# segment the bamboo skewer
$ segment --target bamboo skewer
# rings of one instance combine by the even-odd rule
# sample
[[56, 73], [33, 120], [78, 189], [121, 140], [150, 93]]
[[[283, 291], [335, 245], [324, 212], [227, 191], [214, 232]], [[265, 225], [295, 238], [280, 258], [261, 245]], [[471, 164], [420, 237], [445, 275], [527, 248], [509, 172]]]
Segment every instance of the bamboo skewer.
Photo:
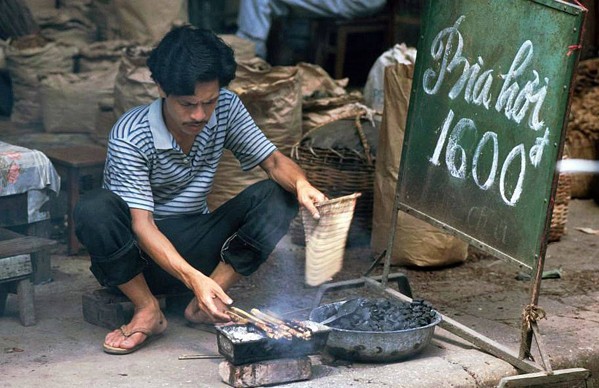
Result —
[[252, 314], [260, 319], [264, 320], [272, 325], [274, 325], [279, 329], [287, 333], [292, 336], [298, 337], [299, 338], [303, 338], [303, 334], [296, 331], [288, 326], [282, 321], [276, 319], [265, 314], [254, 308], [251, 311]]
[[[281, 317], [275, 313], [269, 310], [268, 310], [264, 313], [276, 319], [282, 320], [283, 321], [289, 326], [301, 332], [306, 333], [310, 338], [312, 334], [312, 329], [311, 329], [303, 322], [296, 319], [289, 320], [285, 320]], [[301, 309], [303, 310], [299, 310], [297, 311], [302, 311], [306, 309]]]
[[232, 306], [228, 314], [237, 319], [243, 319], [253, 324], [266, 333], [269, 337], [277, 339], [282, 338], [291, 340], [294, 337], [305, 340], [309, 340], [312, 335], [312, 331], [298, 322], [287, 322], [275, 316], [264, 313], [255, 308], [249, 313], [241, 309]]
[[233, 321], [240, 324], [247, 324], [248, 322], [248, 320], [232, 311], [227, 311], [226, 313], [230, 316]]
[[303, 339], [309, 339], [311, 336], [311, 332], [304, 330], [303, 328], [290, 326], [289, 323], [271, 315], [266, 314], [255, 308], [251, 310], [252, 314], [265, 321], [269, 322], [274, 325], [276, 325], [283, 330], [298, 338]]
[[231, 311], [227, 312], [230, 316], [234, 317], [235, 316], [240, 317], [243, 319], [259, 328], [260, 330], [264, 331], [267, 336], [274, 339], [278, 339], [282, 338], [291, 339], [291, 335], [282, 331], [272, 327], [266, 322], [242, 310], [231, 306]]
[[214, 354], [183, 354], [185, 355], [180, 355], [177, 360], [183, 360], [202, 359], [219, 359], [224, 357], [225, 356]]
[[290, 326], [299, 331], [305, 333], [306, 338], [310, 338], [312, 335], [312, 330], [306, 326], [303, 322], [295, 320], [292, 320], [288, 322]]

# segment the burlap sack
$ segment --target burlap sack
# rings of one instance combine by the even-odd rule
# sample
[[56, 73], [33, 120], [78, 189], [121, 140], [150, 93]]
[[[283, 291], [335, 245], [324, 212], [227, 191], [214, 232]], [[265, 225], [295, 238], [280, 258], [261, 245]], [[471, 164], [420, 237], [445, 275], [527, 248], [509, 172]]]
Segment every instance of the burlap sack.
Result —
[[348, 83], [348, 79], [335, 80], [321, 67], [317, 65], [302, 62], [297, 65], [301, 76], [302, 104], [302, 134], [306, 134], [315, 128], [337, 120], [349, 117], [355, 117], [362, 109], [353, 105], [363, 101], [362, 93], [358, 91], [348, 92], [346, 89]]
[[94, 141], [107, 147], [109, 134], [117, 119], [114, 113], [114, 99], [112, 95], [111, 96], [100, 100], [97, 105], [95, 116], [95, 129], [91, 136]]
[[101, 99], [110, 97], [113, 93], [113, 88], [116, 71], [91, 72], [78, 74], [53, 74], [41, 79], [41, 97], [44, 129], [46, 132], [61, 133], [73, 132], [82, 133], [90, 133], [95, 131], [95, 119], [98, 103]]
[[[580, 61], [576, 71], [569, 117], [567, 127], [565, 143], [569, 151], [569, 158], [595, 160], [599, 159], [599, 123], [597, 119], [599, 112], [599, 58]], [[587, 173], [572, 174], [572, 198], [579, 198], [584, 199], [589, 198], [596, 189], [592, 187], [596, 181], [593, 174]]]
[[[257, 125], [264, 133], [284, 154], [289, 155], [292, 146], [301, 139], [301, 94], [299, 73], [297, 67], [272, 66], [257, 58], [249, 62], [241, 62], [238, 67], [236, 78], [231, 84], [229, 88], [239, 96]], [[257, 167], [247, 172], [243, 172], [233, 154], [226, 151], [222, 158], [217, 171], [211, 194], [208, 197], [208, 207], [213, 210], [240, 192], [248, 186], [267, 177], [261, 168]]]
[[157, 86], [151, 77], [151, 73], [145, 62], [152, 48], [137, 46], [127, 48], [121, 58], [117, 75], [114, 87], [114, 113], [117, 118], [130, 109], [137, 106], [150, 103], [159, 97]]
[[302, 96], [306, 99], [312, 98], [333, 97], [339, 97], [344, 95], [347, 93], [346, 89], [349, 79], [334, 80], [323, 68], [318, 65], [302, 62], [297, 65], [302, 78], [301, 91], [302, 89]]
[[97, 27], [98, 40], [126, 39], [144, 45], [152, 45], [157, 42], [174, 26], [183, 24], [188, 22], [188, 0], [94, 0], [90, 5], [91, 9], [90, 18]]
[[41, 97], [39, 92], [40, 86], [39, 78], [54, 73], [68, 73], [73, 71], [74, 57], [78, 50], [74, 47], [60, 45], [54, 42], [46, 42], [40, 37], [32, 47], [20, 48], [9, 42], [6, 46], [6, 63], [12, 82], [14, 103], [11, 115], [12, 123], [37, 125], [42, 123]]
[[79, 54], [76, 59], [76, 65], [75, 63], [76, 72], [84, 72], [108, 70], [118, 70], [120, 60], [127, 47], [132, 45], [131, 42], [123, 40], [112, 40], [108, 41], [95, 42], [81, 49]]
[[115, 16], [115, 6], [113, 0], [93, 0], [90, 5], [90, 10], [89, 17], [96, 27], [97, 38], [99, 41], [114, 40], [121, 38], [119, 31], [119, 21]]
[[7, 68], [6, 60], [5, 47], [5, 43], [4, 45], [0, 39], [0, 71], [6, 70]]
[[[395, 203], [395, 193], [405, 130], [413, 75], [413, 65], [397, 64], [385, 68], [385, 86], [384, 111], [378, 146], [375, 173], [374, 202], [371, 245], [374, 251], [379, 254], [386, 250], [390, 235], [391, 221]], [[403, 212], [399, 212], [392, 255], [392, 264], [423, 267], [438, 267], [465, 261], [468, 251], [467, 243], [446, 234], [435, 227]]]
[[338, 106], [333, 106], [327, 109], [324, 109], [312, 112], [308, 112], [304, 111], [302, 117], [302, 133], [307, 134], [317, 128], [336, 121], [349, 118], [353, 118], [360, 114], [363, 111], [364, 105], [357, 102], [353, 102]]
[[143, 44], [153, 44], [159, 41], [173, 26], [188, 23], [187, 0], [113, 0], [114, 4], [114, 15], [118, 21], [119, 30], [119, 34], [122, 39], [130, 40]]
[[43, 35], [53, 41], [61, 42], [63, 44], [77, 47], [81, 49], [94, 42], [97, 36], [96, 27], [80, 8], [74, 7], [61, 7], [63, 8], [38, 13], [36, 18]]
[[218, 36], [235, 51], [234, 52], [236, 62], [245, 62], [252, 59], [256, 57], [255, 52], [255, 43], [249, 40], [238, 37], [233, 34], [223, 34]]

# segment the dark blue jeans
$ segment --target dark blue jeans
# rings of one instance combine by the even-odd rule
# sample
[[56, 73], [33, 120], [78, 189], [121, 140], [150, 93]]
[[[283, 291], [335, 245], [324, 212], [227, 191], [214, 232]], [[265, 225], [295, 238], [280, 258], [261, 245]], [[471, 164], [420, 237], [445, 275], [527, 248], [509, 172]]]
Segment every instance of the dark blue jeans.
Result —
[[[227, 262], [239, 273], [246, 276], [254, 272], [268, 257], [279, 241], [287, 232], [291, 222], [298, 212], [298, 205], [296, 197], [271, 180], [265, 180], [251, 186], [209, 214], [193, 214], [168, 218], [156, 221], [157, 228], [168, 238], [185, 260], [206, 275], [210, 275], [221, 259]], [[74, 216], [77, 237], [87, 249], [91, 258], [91, 271], [102, 286], [115, 286], [125, 283], [143, 271], [150, 288], [155, 294], [184, 290], [184, 285], [161, 268], [139, 248], [132, 233], [130, 208], [120, 197], [108, 190], [100, 189], [83, 196], [75, 209]]]

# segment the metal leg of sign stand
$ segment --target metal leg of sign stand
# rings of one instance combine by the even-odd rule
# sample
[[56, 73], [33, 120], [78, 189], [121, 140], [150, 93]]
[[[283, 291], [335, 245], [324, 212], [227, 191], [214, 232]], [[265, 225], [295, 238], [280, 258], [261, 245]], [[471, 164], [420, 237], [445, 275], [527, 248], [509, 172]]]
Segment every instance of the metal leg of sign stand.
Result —
[[[386, 251], [384, 251], [370, 266], [361, 278], [324, 284], [320, 286], [315, 297], [312, 308], [315, 308], [319, 306], [325, 293], [329, 291], [336, 291], [344, 289], [356, 288], [368, 285], [367, 278], [372, 271], [379, 263], [383, 257], [386, 257]], [[396, 281], [399, 292], [411, 298], [412, 297], [412, 293], [408, 278], [405, 274], [401, 273], [388, 274], [387, 279], [392, 281]], [[383, 276], [379, 276], [369, 277], [375, 280], [381, 280]]]
[[[376, 276], [369, 278], [365, 275], [360, 278], [324, 284], [320, 286], [314, 299], [312, 308], [315, 308], [319, 306], [325, 293], [331, 291], [336, 291], [346, 289], [362, 287], [362, 286], [369, 285], [369, 280], [380, 281], [383, 276]], [[402, 273], [394, 273], [389, 275], [389, 280], [396, 281], [399, 291], [404, 295], [412, 296], [410, 286], [407, 277]]]
[[525, 308], [522, 317], [522, 336], [519, 359], [533, 359], [531, 352], [532, 340], [534, 339], [538, 349], [542, 368], [541, 372], [522, 374], [522, 375], [506, 377], [500, 380], [498, 387], [517, 387], [535, 385], [542, 385], [578, 381], [584, 381], [587, 388], [592, 386], [592, 382], [589, 379], [591, 374], [589, 370], [582, 368], [563, 369], [554, 371], [551, 366], [540, 332], [537, 321], [545, 317], [545, 312], [537, 306], [539, 297], [544, 265], [546, 244], [536, 264], [534, 282], [531, 288], [531, 304]]

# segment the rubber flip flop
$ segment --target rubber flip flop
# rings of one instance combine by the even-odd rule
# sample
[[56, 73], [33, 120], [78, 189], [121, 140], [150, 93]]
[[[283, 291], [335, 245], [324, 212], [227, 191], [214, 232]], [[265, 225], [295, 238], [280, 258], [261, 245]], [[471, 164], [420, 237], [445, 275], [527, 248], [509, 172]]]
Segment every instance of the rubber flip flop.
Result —
[[122, 334], [125, 338], [128, 338], [134, 334], [139, 333], [146, 335], [146, 339], [132, 348], [120, 348], [111, 346], [105, 343], [103, 345], [103, 351], [108, 354], [119, 355], [129, 354], [134, 352], [145, 346], [151, 342], [158, 337], [162, 336], [162, 333], [155, 334], [148, 330], [144, 329], [135, 329], [128, 332], [123, 324], [119, 329]]

